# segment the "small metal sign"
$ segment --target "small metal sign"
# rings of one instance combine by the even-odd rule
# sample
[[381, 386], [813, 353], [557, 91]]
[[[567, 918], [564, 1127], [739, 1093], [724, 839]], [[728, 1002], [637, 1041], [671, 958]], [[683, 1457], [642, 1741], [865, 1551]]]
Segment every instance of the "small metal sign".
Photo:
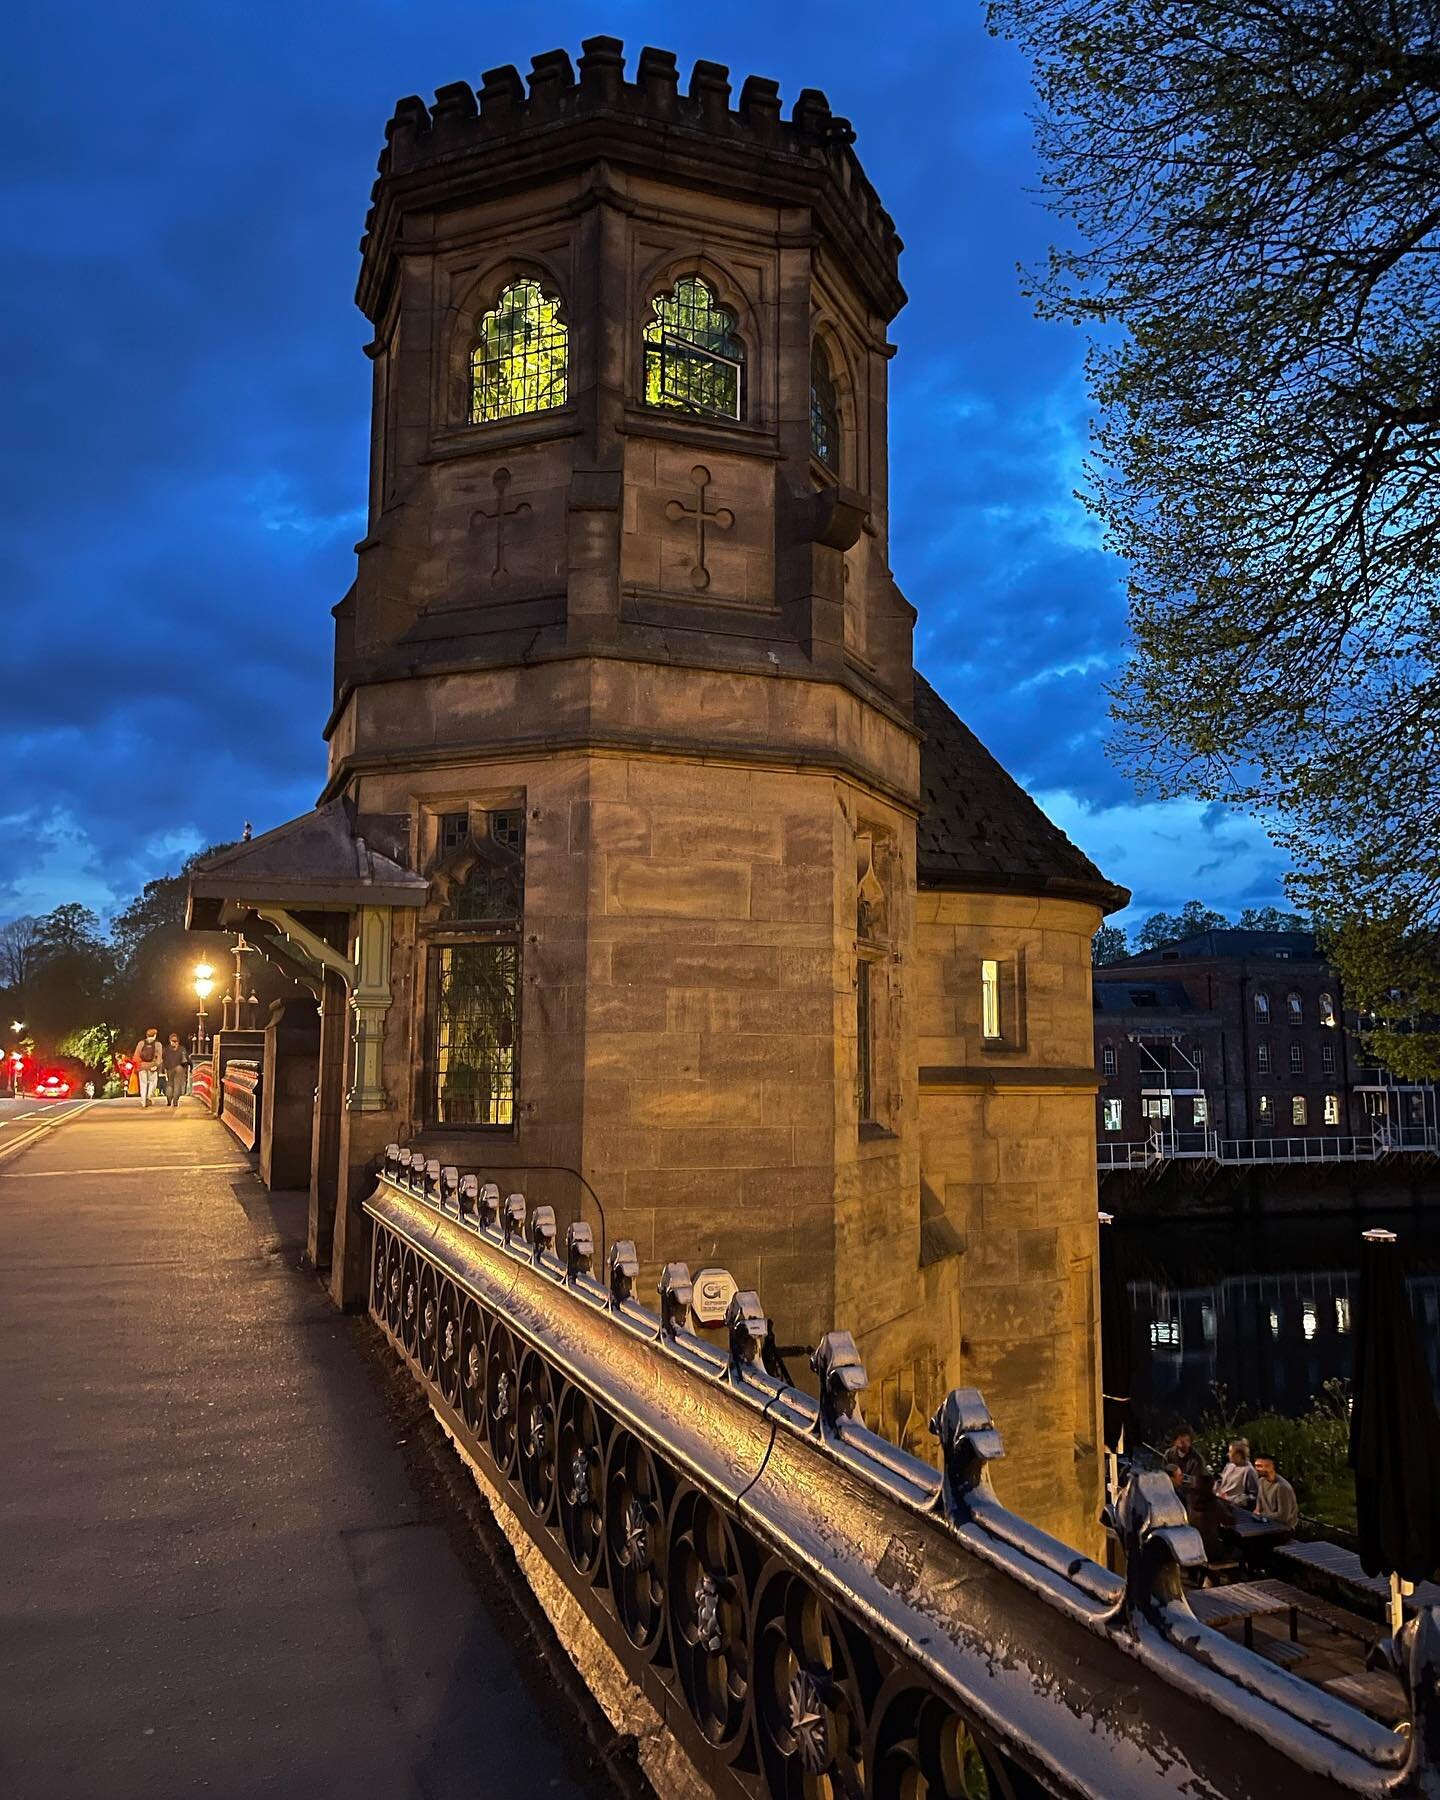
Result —
[[728, 1305], [737, 1290], [737, 1284], [728, 1270], [717, 1267], [703, 1269], [695, 1273], [692, 1279], [691, 1315], [697, 1328], [723, 1326]]

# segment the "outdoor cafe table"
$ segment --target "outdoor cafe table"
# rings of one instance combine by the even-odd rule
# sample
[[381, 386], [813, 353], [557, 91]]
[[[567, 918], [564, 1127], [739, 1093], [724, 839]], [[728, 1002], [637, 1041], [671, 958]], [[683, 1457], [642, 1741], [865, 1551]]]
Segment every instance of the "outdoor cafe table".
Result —
[[1292, 1529], [1274, 1520], [1267, 1519], [1240, 1508], [1235, 1508], [1233, 1517], [1224, 1528], [1232, 1533], [1240, 1542], [1242, 1549], [1247, 1551], [1267, 1545], [1288, 1544], [1294, 1535]]
[[1291, 1613], [1292, 1638], [1295, 1634], [1295, 1615], [1288, 1593], [1278, 1593], [1272, 1590], [1284, 1584], [1257, 1584], [1238, 1582], [1217, 1588], [1192, 1590], [1187, 1597], [1191, 1610], [1199, 1621], [1216, 1630], [1238, 1620], [1243, 1621], [1243, 1637], [1246, 1648], [1253, 1649], [1253, 1619], [1258, 1616], [1287, 1611]]

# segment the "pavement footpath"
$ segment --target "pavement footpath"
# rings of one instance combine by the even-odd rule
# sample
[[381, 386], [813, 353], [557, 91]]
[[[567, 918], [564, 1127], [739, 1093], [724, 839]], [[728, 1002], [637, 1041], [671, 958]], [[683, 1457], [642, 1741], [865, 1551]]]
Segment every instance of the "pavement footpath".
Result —
[[118, 1101], [68, 1108], [35, 1137], [33, 1116], [0, 1131], [0, 1794], [7, 1800], [178, 1800], [178, 1796], [449, 1800], [472, 1796], [605, 1795], [614, 1790], [589, 1762], [579, 1726], [503, 1593], [487, 1593], [411, 1464], [363, 1337], [369, 1322], [337, 1315], [315, 1281], [297, 1269], [302, 1202], [269, 1197], [226, 1131], [189, 1100], [174, 1111]]

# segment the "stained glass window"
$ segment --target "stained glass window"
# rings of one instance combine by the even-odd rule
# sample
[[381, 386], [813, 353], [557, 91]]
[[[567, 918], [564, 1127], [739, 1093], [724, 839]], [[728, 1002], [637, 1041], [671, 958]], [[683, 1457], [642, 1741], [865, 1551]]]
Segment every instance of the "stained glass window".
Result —
[[714, 293], [704, 279], [683, 277], [669, 294], [658, 295], [653, 303], [654, 319], [644, 327], [645, 357], [645, 397], [647, 404], [737, 420], [742, 415], [744, 348], [733, 335], [734, 316], [718, 304]]
[[811, 449], [816, 458], [833, 471], [839, 471], [839, 412], [836, 392], [823, 346], [817, 339], [812, 345], [810, 404]]
[[568, 329], [560, 315], [559, 302], [544, 295], [537, 280], [521, 279], [502, 291], [494, 308], [482, 315], [472, 356], [472, 421], [477, 423], [524, 415], [563, 406], [568, 394]]
[[514, 1121], [516, 1059], [518, 943], [482, 942], [439, 947], [435, 1009], [435, 1120], [441, 1124], [507, 1126]]

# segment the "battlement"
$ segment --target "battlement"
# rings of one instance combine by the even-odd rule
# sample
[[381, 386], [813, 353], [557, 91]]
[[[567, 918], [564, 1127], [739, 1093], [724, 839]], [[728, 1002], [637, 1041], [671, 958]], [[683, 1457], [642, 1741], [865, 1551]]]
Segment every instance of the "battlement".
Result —
[[675, 55], [649, 46], [641, 50], [634, 80], [627, 80], [621, 40], [599, 35], [584, 40], [577, 70], [566, 50], [551, 50], [534, 57], [527, 82], [512, 64], [486, 72], [478, 90], [461, 81], [440, 88], [429, 106], [418, 95], [400, 99], [388, 124], [361, 254], [372, 250], [380, 199], [391, 182], [485, 153], [488, 158], [512, 143], [594, 122], [638, 132], [646, 161], [664, 158], [667, 151], [701, 153], [718, 179], [727, 160], [760, 161], [783, 186], [787, 176], [813, 186], [815, 175], [823, 176], [864, 244], [903, 303], [895, 273], [902, 242], [852, 148], [856, 136], [849, 120], [833, 113], [823, 92], [804, 88], [783, 119], [778, 83], [765, 77], [747, 76], [732, 109], [730, 71], [719, 63], [697, 60], [683, 94]]

